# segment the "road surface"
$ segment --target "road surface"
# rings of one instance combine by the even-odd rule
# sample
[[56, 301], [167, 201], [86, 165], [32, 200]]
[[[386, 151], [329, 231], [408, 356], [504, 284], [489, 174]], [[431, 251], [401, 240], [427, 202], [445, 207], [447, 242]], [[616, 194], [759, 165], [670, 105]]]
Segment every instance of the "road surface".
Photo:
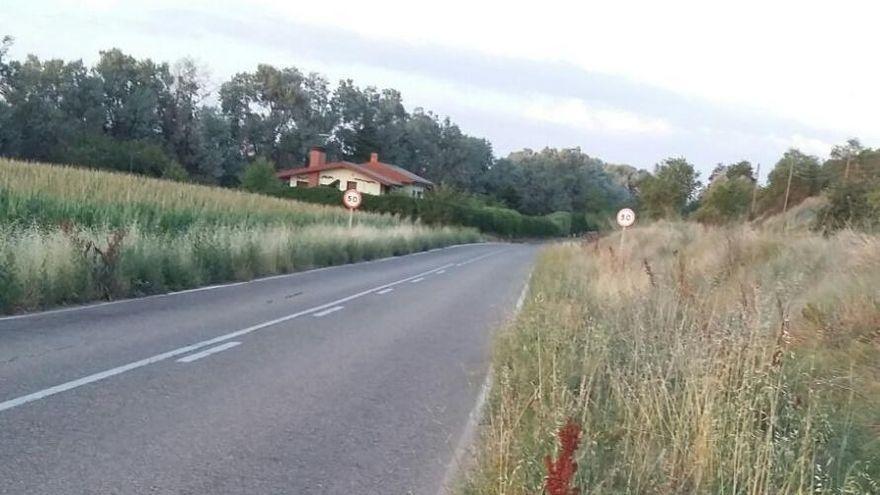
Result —
[[537, 248], [529, 245], [483, 244], [453, 247], [424, 253], [149, 298], [0, 319], [0, 493], [19, 494], [438, 494], [487, 372], [491, 331], [510, 314], [526, 279]]

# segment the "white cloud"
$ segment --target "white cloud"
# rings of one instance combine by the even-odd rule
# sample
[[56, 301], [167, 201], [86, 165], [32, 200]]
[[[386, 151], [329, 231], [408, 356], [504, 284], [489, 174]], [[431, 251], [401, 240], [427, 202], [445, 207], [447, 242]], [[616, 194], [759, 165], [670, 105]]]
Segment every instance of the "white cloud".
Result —
[[820, 158], [824, 158], [828, 157], [833, 146], [833, 144], [817, 138], [805, 136], [797, 133], [785, 138], [773, 137], [774, 141], [788, 148], [795, 148], [805, 153], [819, 156]]
[[392, 86], [401, 91], [410, 106], [422, 106], [428, 108], [465, 109], [494, 115], [498, 122], [514, 119], [553, 124], [587, 132], [644, 135], [664, 135], [674, 131], [673, 126], [663, 119], [639, 114], [634, 112], [576, 98], [566, 98], [543, 94], [511, 93], [409, 73], [363, 65], [345, 65], [329, 64], [318, 61], [309, 61], [309, 69], [341, 78], [348, 72], [354, 71], [360, 74], [359, 82], [381, 86]]
[[697, 0], [642, 1], [636, 0], [571, 2], [563, 0], [545, 0], [539, 3], [481, 2], [450, 0], [432, 4], [395, 0], [354, 1], [324, 0], [320, 9], [306, 8], [298, 2], [262, 0], [264, 7], [297, 22], [338, 27], [368, 36], [413, 44], [436, 44], [487, 53], [546, 61], [564, 61], [588, 70], [618, 75], [690, 95], [741, 107], [749, 107], [811, 126], [880, 139], [880, 130], [872, 120], [880, 111], [880, 98], [876, 98], [876, 89], [880, 84], [880, 66], [871, 63], [880, 3], [856, 0], [822, 2], [747, 0], [720, 3]]
[[522, 114], [527, 118], [575, 128], [585, 131], [598, 132], [649, 134], [665, 134], [674, 130], [669, 123], [662, 119], [644, 116], [625, 110], [592, 105], [580, 99], [572, 98], [559, 99], [544, 96], [535, 98], [530, 98], [523, 108]]

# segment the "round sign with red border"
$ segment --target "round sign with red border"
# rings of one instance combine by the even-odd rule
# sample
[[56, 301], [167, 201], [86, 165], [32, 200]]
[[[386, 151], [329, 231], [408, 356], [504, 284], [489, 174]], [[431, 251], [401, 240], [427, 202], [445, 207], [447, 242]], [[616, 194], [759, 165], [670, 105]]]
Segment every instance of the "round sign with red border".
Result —
[[359, 191], [352, 189], [345, 191], [343, 195], [343, 203], [347, 208], [352, 209], [358, 209], [362, 202], [362, 195]]
[[617, 214], [617, 223], [622, 227], [628, 227], [634, 224], [636, 218], [635, 213], [631, 208], [625, 208], [620, 210]]

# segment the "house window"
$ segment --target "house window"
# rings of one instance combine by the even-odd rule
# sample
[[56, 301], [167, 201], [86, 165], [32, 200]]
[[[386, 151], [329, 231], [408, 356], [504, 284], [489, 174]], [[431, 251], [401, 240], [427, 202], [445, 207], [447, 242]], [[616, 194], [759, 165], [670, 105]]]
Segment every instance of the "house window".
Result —
[[297, 180], [296, 183], [296, 187], [299, 188], [305, 188], [309, 187], [309, 182], [307, 181]]
[[347, 190], [357, 190], [357, 182], [355, 181], [347, 181], [346, 191]]

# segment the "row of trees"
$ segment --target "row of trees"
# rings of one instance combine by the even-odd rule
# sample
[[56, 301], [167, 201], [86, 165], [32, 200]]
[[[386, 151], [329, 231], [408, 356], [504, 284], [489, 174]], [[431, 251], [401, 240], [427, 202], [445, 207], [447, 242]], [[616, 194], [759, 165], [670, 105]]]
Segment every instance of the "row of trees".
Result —
[[795, 149], [788, 150], [777, 162], [770, 172], [765, 186], [759, 187], [753, 165], [747, 161], [718, 165], [709, 176], [708, 183], [703, 187], [693, 166], [682, 158], [667, 159], [656, 166], [653, 174], [644, 175], [637, 180], [636, 200], [642, 212], [650, 218], [689, 217], [705, 223], [719, 224], [762, 217], [782, 212], [810, 197], [827, 194], [829, 203], [818, 212], [815, 227], [827, 231], [846, 227], [873, 228], [880, 224], [880, 149], [864, 148], [857, 139], [851, 139], [844, 144], [834, 147], [828, 159], [824, 161]]
[[324, 145], [334, 157], [361, 161], [376, 151], [387, 161], [415, 168], [417, 172], [456, 187], [468, 187], [492, 166], [493, 156], [490, 142], [464, 134], [456, 124], [422, 109], [406, 112], [399, 91], [357, 87], [350, 79], [333, 86], [318, 74], [303, 74], [299, 69], [261, 65], [253, 72], [236, 74], [212, 93], [204, 70], [187, 58], [172, 65], [132, 57], [117, 49], [101, 52], [98, 62], [90, 68], [81, 61], [45, 60], [30, 55], [22, 61], [6, 59], [12, 40], [6, 36], [0, 44], [0, 154], [19, 158], [77, 164], [227, 185], [237, 184], [244, 166], [261, 156], [281, 167], [301, 166], [311, 145]]
[[386, 161], [403, 166], [444, 186], [470, 195], [489, 207], [506, 207], [534, 217], [566, 212], [583, 228], [594, 228], [600, 219], [621, 206], [635, 206], [648, 218], [692, 216], [703, 222], [722, 223], [775, 212], [828, 189], [837, 223], [844, 222], [874, 203], [880, 151], [865, 149], [855, 139], [836, 148], [827, 162], [791, 149], [769, 174], [768, 186], [758, 189], [752, 164], [745, 161], [716, 167], [703, 188], [695, 168], [683, 158], [670, 158], [658, 164], [652, 173], [624, 165], [609, 164], [575, 149], [523, 150], [495, 160], [489, 141], [464, 134], [457, 125], [424, 109], [405, 110], [400, 92], [392, 89], [360, 88], [348, 79], [333, 85], [317, 73], [306, 74], [294, 67], [280, 68], [260, 64], [255, 71], [236, 74], [213, 91], [203, 69], [187, 58], [172, 65], [132, 57], [115, 48], [101, 53], [98, 62], [90, 68], [81, 61], [43, 60], [31, 55], [20, 61], [7, 59], [11, 38], [0, 39], [0, 155], [35, 160], [83, 165], [227, 186], [240, 186], [247, 166], [276, 169], [302, 165], [311, 146], [322, 144], [334, 158], [361, 161], [376, 151]]
[[607, 212], [632, 199], [634, 181], [623, 177], [636, 171], [608, 165], [577, 150], [521, 151], [496, 161], [489, 141], [464, 134], [455, 123], [423, 109], [405, 110], [400, 92], [392, 89], [361, 88], [348, 79], [332, 85], [319, 74], [306, 74], [294, 67], [280, 68], [260, 64], [255, 71], [236, 74], [212, 92], [204, 70], [188, 58], [171, 65], [133, 57], [115, 48], [102, 53], [92, 68], [79, 61], [43, 60], [31, 55], [20, 61], [6, 58], [12, 40], [7, 37], [0, 44], [0, 155], [42, 161], [83, 165], [227, 186], [240, 186], [246, 167], [270, 165], [277, 169], [303, 165], [310, 147], [323, 144], [334, 159], [366, 160], [371, 152], [378, 152], [383, 160], [403, 166], [442, 185], [479, 198], [488, 206], [504, 206], [532, 216], [562, 211], [580, 215]]

